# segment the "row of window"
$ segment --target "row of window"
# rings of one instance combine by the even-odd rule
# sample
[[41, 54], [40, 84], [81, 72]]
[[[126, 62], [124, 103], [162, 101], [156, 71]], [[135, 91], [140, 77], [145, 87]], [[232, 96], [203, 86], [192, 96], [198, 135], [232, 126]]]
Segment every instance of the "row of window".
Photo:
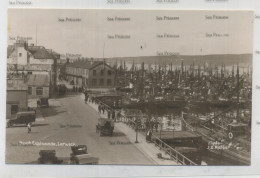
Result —
[[[98, 84], [97, 83], [97, 79], [92, 79], [92, 86], [97, 86]], [[100, 79], [99, 82], [99, 86], [104, 86], [105, 84], [104, 83], [104, 79]], [[107, 86], [111, 86], [112, 84], [112, 80], [111, 79], [107, 79], [107, 83], [106, 84]]]
[[[43, 94], [43, 88], [41, 87], [37, 87], [36, 90], [36, 95], [38, 96], [42, 96]], [[28, 87], [28, 94], [31, 95], [32, 95], [32, 87]]]
[[87, 69], [75, 68], [67, 67], [67, 72], [71, 74], [78, 75], [87, 75]]
[[[107, 70], [107, 75], [110, 76], [112, 75], [112, 71], [111, 70]], [[93, 70], [93, 76], [96, 76], [97, 75], [97, 71], [95, 70]], [[105, 70], [100, 70], [100, 75], [103, 76], [105, 72], [103, 71]]]
[[[67, 70], [68, 73], [82, 75], [87, 75], [87, 69], [74, 68], [68, 67]], [[100, 70], [100, 75], [103, 76], [105, 75], [105, 70]], [[110, 76], [112, 75], [112, 71], [111, 70], [107, 70], [107, 75]], [[97, 76], [97, 70], [93, 70], [93, 73], [92, 71], [93, 76]]]

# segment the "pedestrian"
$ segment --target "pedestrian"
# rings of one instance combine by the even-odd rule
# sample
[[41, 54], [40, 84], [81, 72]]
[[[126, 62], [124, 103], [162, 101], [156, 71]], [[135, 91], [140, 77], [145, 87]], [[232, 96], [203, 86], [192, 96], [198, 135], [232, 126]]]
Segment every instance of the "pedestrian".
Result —
[[29, 134], [31, 131], [31, 123], [29, 123], [27, 124], [28, 132]]
[[119, 110], [117, 114], [117, 120], [118, 118], [121, 122], [121, 111]]
[[39, 99], [37, 101], [37, 107], [40, 107], [41, 103]]
[[154, 124], [154, 120], [153, 119], [150, 123], [150, 126], [152, 132], [153, 130]]
[[114, 121], [115, 117], [115, 111], [113, 109], [112, 114], [112, 118]]
[[111, 114], [109, 110], [107, 111], [108, 115], [109, 120], [111, 115]]
[[158, 127], [159, 123], [156, 119], [155, 124], [155, 129], [157, 133], [158, 131]]
[[98, 105], [98, 113], [102, 114], [101, 113], [101, 105]]
[[103, 104], [101, 108], [102, 110], [103, 115], [105, 112], [105, 106]]
[[152, 140], [151, 139], [152, 135], [152, 131], [150, 130], [149, 129], [146, 135], [146, 140], [147, 142], [151, 142]]
[[88, 97], [90, 96], [86, 95], [85, 98], [85, 103], [89, 102], [88, 101]]
[[150, 130], [149, 129], [149, 123], [147, 118], [145, 122], [146, 131]]

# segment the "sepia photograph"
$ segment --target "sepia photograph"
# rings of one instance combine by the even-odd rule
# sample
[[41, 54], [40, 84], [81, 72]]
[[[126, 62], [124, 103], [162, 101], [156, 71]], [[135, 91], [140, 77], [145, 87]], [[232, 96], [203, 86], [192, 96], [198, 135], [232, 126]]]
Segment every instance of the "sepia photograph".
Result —
[[7, 39], [6, 120], [5, 164], [12, 164], [121, 165], [213, 166], [217, 165], [226, 166], [242, 165], [251, 166], [252, 71], [253, 45], [253, 11], [243, 10], [140, 10], [82, 9], [59, 9], [9, 8], [8, 13]]

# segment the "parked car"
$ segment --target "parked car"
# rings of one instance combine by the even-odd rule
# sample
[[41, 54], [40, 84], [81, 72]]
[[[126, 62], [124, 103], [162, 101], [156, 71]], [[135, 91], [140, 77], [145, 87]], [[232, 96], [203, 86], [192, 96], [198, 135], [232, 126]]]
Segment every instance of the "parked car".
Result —
[[99, 118], [98, 120], [98, 124], [96, 126], [96, 132], [99, 133], [100, 136], [104, 135], [108, 135], [112, 136], [114, 128], [114, 121], [110, 119], [106, 118]]
[[40, 107], [49, 107], [49, 104], [48, 99], [50, 98], [40, 98], [37, 102], [37, 106]]
[[13, 118], [7, 121], [7, 127], [11, 127], [17, 124], [23, 124], [28, 125], [30, 123], [35, 122], [36, 116], [36, 112], [34, 111], [26, 111], [22, 112], [18, 112], [15, 117], [16, 118]]
[[77, 146], [72, 146], [71, 148], [72, 152], [70, 155], [70, 157], [57, 157], [56, 155], [56, 151], [54, 150], [41, 150], [39, 153], [40, 157], [39, 157], [37, 162], [32, 162], [31, 164], [35, 163], [42, 164], [79, 164], [83, 165], [90, 164], [98, 164], [99, 160], [99, 158], [90, 154], [87, 153], [87, 146], [85, 145], [79, 145]]
[[61, 160], [57, 157], [56, 156], [56, 151], [54, 150], [41, 150], [39, 153], [40, 157], [38, 159], [38, 163], [41, 164], [60, 164], [64, 161], [62, 160]]
[[65, 84], [59, 84], [58, 87], [58, 95], [65, 95], [66, 94], [67, 88]]

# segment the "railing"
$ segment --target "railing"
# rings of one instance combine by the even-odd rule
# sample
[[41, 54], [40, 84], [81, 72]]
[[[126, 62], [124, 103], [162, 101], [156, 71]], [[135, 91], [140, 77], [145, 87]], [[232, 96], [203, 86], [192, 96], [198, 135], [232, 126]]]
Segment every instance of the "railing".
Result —
[[195, 130], [191, 125], [187, 123], [183, 117], [182, 118], [183, 123], [184, 122], [186, 127], [188, 130], [194, 132], [192, 131], [196, 131]]
[[[191, 160], [183, 155], [160, 139], [154, 135], [152, 133], [152, 142], [156, 145], [154, 146], [158, 146], [160, 150], [162, 150], [167, 154], [169, 155], [171, 159], [176, 161], [178, 165], [178, 163], [179, 163], [183, 165], [198, 165]], [[136, 124], [133, 119], [127, 118], [125, 115], [121, 114], [121, 118], [120, 118], [122, 122], [123, 122], [133, 129], [136, 129]], [[141, 125], [138, 129], [138, 130], [143, 131], [145, 131], [145, 126], [144, 128], [142, 124]], [[111, 109], [112, 109], [111, 107], [102, 102], [103, 101], [98, 100], [98, 103], [102, 103], [103, 104], [107, 107]], [[190, 128], [191, 129], [192, 129], [191, 125]], [[186, 124], [188, 125], [187, 122]]]
[[154, 135], [152, 133], [152, 142], [167, 154], [171, 156], [170, 157], [171, 159], [176, 161], [176, 162], [181, 164], [184, 165], [197, 165], [197, 164], [193, 162], [193, 161], [186, 157], [170, 146]]
[[[152, 133], [152, 142], [156, 145], [154, 146], [158, 146], [160, 150], [162, 150], [167, 154], [169, 155], [172, 160], [174, 160], [178, 163], [179, 163], [183, 165], [198, 165], [191, 160], [183, 155], [160, 139], [154, 135]], [[136, 124], [134, 121], [126, 117], [127, 116], [121, 116], [125, 119], [125, 123], [130, 127], [134, 129], [136, 128], [135, 124]], [[137, 130], [145, 130], [145, 128], [142, 128], [142, 127]]]

